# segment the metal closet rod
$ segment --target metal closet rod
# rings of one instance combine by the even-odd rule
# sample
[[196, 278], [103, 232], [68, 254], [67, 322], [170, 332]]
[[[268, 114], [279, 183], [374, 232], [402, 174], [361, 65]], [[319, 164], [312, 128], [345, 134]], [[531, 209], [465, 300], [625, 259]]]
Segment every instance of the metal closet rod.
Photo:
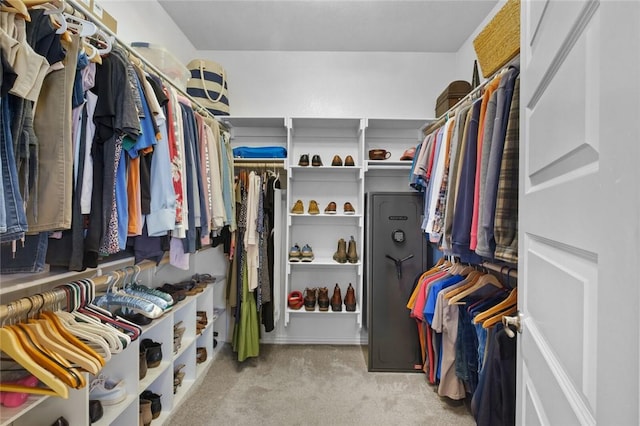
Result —
[[518, 277], [517, 267], [513, 267], [509, 265], [504, 264], [504, 265], [487, 262], [483, 262], [482, 267], [508, 276], [517, 279]]
[[193, 103], [197, 112], [207, 116], [217, 121], [221, 127], [228, 131], [229, 129], [226, 124], [219, 120], [198, 102], [198, 101], [177, 85], [159, 69], [142, 55], [135, 50], [120, 39], [105, 25], [97, 19], [81, 4], [74, 0], [65, 0], [74, 10], [83, 14], [84, 18], [92, 22], [109, 35], [113, 37], [117, 43], [129, 53], [137, 58], [147, 67], [159, 76], [165, 83], [170, 85]]
[[255, 162], [235, 161], [234, 159], [234, 168], [274, 168], [283, 169], [285, 168], [284, 163], [280, 162]]

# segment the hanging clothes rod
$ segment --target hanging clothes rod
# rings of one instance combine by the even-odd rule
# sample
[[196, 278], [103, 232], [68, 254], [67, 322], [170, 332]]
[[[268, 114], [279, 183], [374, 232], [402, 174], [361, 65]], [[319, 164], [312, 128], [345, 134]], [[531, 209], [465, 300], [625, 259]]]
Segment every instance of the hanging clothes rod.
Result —
[[518, 276], [517, 268], [512, 266], [508, 265], [495, 264], [490, 262], [483, 262], [482, 265], [486, 269], [500, 273], [509, 277], [514, 278], [517, 280]]
[[280, 161], [275, 160], [263, 161], [245, 161], [237, 159], [234, 159], [234, 168], [270, 168], [285, 169], [284, 160]]
[[93, 15], [87, 10], [85, 6], [80, 3], [76, 0], [65, 0], [74, 10], [84, 15], [84, 18], [94, 23], [102, 30], [110, 36], [124, 49], [130, 54], [134, 56], [163, 80], [167, 84], [171, 85], [176, 90], [189, 99], [194, 105], [196, 112], [209, 117], [217, 121], [221, 127], [228, 131], [230, 130], [225, 124], [214, 116], [195, 99], [184, 90], [176, 85], [169, 77], [143, 56], [116, 36], [108, 27], [98, 20], [93, 18]]

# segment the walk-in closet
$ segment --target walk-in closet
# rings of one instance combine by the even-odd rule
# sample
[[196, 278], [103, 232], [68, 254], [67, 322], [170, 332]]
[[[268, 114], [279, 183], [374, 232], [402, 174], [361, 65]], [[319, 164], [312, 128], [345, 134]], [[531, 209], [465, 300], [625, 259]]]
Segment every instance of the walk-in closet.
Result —
[[96, 0], [0, 0], [0, 426], [263, 425], [640, 425], [640, 317], [638, 313], [640, 261], [640, 2], [621, 0], [262, 0], [258, 1]]

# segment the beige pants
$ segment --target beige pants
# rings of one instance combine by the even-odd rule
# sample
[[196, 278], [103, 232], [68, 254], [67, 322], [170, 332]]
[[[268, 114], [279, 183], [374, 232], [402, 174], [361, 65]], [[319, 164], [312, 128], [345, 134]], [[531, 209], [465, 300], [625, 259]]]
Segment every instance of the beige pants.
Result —
[[63, 42], [66, 52], [63, 69], [50, 72], [45, 78], [37, 103], [34, 115], [34, 129], [38, 138], [39, 150], [39, 165], [37, 186], [35, 190], [36, 196], [31, 198], [27, 208], [28, 233], [68, 229], [71, 225], [73, 179], [72, 120], [71, 99], [76, 70], [79, 41], [78, 36], [72, 36], [71, 44]]

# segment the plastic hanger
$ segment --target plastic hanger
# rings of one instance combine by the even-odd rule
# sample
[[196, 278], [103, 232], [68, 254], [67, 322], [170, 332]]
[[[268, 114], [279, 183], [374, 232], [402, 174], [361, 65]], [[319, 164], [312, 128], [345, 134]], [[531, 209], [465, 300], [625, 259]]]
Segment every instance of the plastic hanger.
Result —
[[78, 17], [69, 13], [63, 12], [62, 15], [66, 22], [67, 28], [69, 30], [73, 33], [81, 37], [86, 37], [94, 35], [98, 30], [98, 28], [96, 24], [87, 20]]

